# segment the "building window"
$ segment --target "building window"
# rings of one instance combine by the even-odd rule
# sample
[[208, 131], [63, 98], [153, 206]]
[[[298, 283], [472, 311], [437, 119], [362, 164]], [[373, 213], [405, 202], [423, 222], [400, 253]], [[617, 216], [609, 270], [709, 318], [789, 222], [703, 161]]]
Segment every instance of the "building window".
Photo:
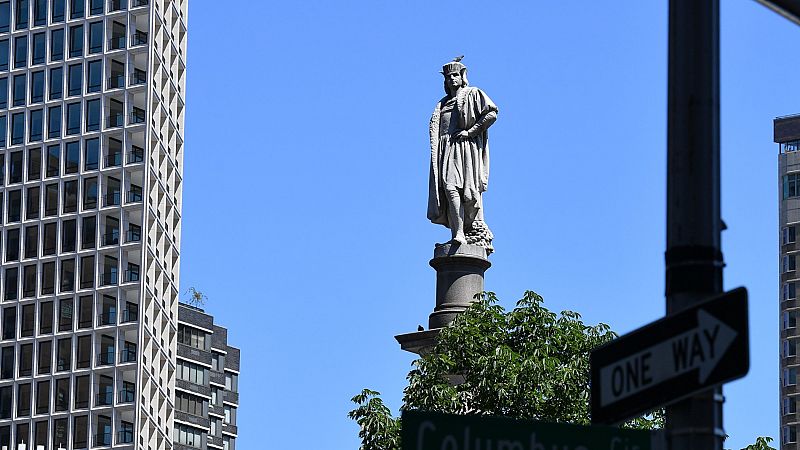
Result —
[[57, 29], [51, 31], [50, 54], [50, 61], [60, 61], [64, 59], [64, 49], [65, 45], [64, 33], [64, 29]]
[[83, 210], [93, 209], [97, 208], [98, 196], [98, 186], [97, 177], [93, 177], [84, 179], [83, 194]]
[[39, 71], [31, 73], [31, 103], [40, 103], [44, 101], [44, 92], [45, 82], [44, 71]]
[[796, 242], [796, 227], [794, 225], [782, 228], [782, 245], [784, 245]]
[[81, 104], [79, 103], [67, 104], [67, 135], [72, 135], [79, 134], [81, 130]]
[[28, 27], [29, 12], [28, 5], [28, 0], [15, 0], [15, 30], [20, 30], [29, 28]]
[[34, 0], [34, 27], [43, 26], [47, 24], [47, 0]]
[[66, 444], [64, 443], [68, 442], [68, 419], [65, 418], [61, 419], [54, 419], [53, 424], [52, 447], [53, 449], [64, 448]]
[[[53, 184], [46, 185], [45, 190], [45, 216], [54, 216], [58, 214], [58, 193], [59, 191], [57, 183]], [[53, 254], [55, 251], [55, 247], [52, 248], [53, 253], [44, 253], [47, 254]], [[47, 228], [44, 229], [47, 231]], [[47, 247], [44, 248], [47, 250]]]
[[89, 400], [91, 391], [90, 384], [90, 380], [88, 375], [82, 376], [75, 377], [75, 409], [84, 409], [89, 407]]
[[51, 372], [52, 348], [52, 341], [40, 341], [39, 344], [38, 350], [37, 371], [37, 375], [50, 374]]
[[94, 138], [92, 139], [88, 139], [84, 141], [85, 148], [84, 151], [85, 152], [84, 159], [84, 170], [94, 170], [98, 169], [99, 163], [99, 138]]
[[783, 376], [783, 386], [791, 386], [796, 385], [797, 381], [797, 368], [790, 368], [784, 369]]
[[88, 447], [88, 416], [75, 416], [73, 422], [73, 449], [83, 449]]
[[783, 285], [783, 292], [782, 296], [783, 300], [795, 299], [796, 297], [796, 287], [795, 282], [788, 282]]
[[797, 355], [796, 347], [797, 349], [796, 343], [792, 340], [783, 340], [783, 357], [793, 357]]
[[28, 383], [18, 385], [17, 412], [17, 417], [22, 417], [29, 416], [31, 412], [31, 385], [32, 384]]
[[201, 436], [206, 433], [202, 430], [189, 426], [181, 424], [176, 424], [174, 431], [174, 442], [187, 446], [197, 448], [202, 448], [202, 443]]
[[104, 29], [104, 25], [102, 21], [98, 21], [90, 24], [89, 27], [89, 48], [88, 53], [91, 54], [100, 53], [103, 51]]
[[206, 401], [201, 397], [196, 396], [189, 393], [181, 392], [176, 392], [176, 408], [180, 411], [196, 416], [202, 417], [206, 417]]
[[[75, 270], [75, 262], [72, 258], [67, 260], [61, 260], [60, 287], [60, 292], [70, 292], [74, 290]], [[62, 331], [68, 331], [66, 330], [59, 330]]]
[[2, 336], [4, 340], [13, 339], [16, 337], [16, 322], [17, 318], [16, 313], [16, 307], [8, 307], [3, 309], [3, 332]]
[[38, 142], [42, 140], [43, 136], [43, 110], [34, 110], [30, 111], [29, 136], [29, 142]]
[[70, 0], [70, 19], [84, 18], [85, 10], [84, 0]]
[[[42, 263], [41, 285], [42, 295], [51, 295], [54, 293], [55, 283], [55, 263], [53, 262]], [[47, 224], [45, 227], [45, 249], [44, 253], [47, 254], [48, 250], [48, 245], [52, 245], [52, 252], [55, 253], [55, 242], [47, 242], [47, 237], [52, 235], [52, 239], [55, 240], [55, 224]], [[48, 229], [48, 225], [53, 225], [52, 230]]]
[[59, 67], [50, 70], [49, 98], [49, 100], [54, 100], [61, 99], [63, 95], [63, 68]]
[[83, 43], [84, 39], [83, 26], [81, 25], [77, 25], [69, 27], [69, 54], [70, 58], [79, 57], [83, 56]]
[[18, 268], [9, 268], [5, 270], [5, 300], [9, 301], [12, 300], [16, 300], [18, 297]]
[[54, 23], [59, 22], [63, 22], [65, 18], [65, 0], [52, 0], [52, 22]]
[[51, 334], [53, 331], [53, 304], [52, 300], [47, 302], [42, 302], [40, 306], [39, 319], [39, 334]]
[[82, 76], [83, 78], [82, 64], [75, 64], [69, 66], [68, 71], [68, 96], [77, 96], [82, 94]]
[[[27, 179], [28, 181], [37, 180], [41, 178], [41, 148], [34, 148], [28, 150], [28, 158]], [[38, 218], [38, 215], [35, 217]], [[38, 201], [37, 206], [38, 208]]]
[[178, 324], [178, 343], [203, 350], [207, 350], [206, 341], [206, 333], [198, 329], [181, 324]]
[[45, 33], [38, 33], [33, 35], [32, 40], [32, 65], [44, 64], [46, 57], [46, 37]]
[[95, 248], [96, 244], [96, 216], [90, 216], [88, 217], [84, 217], [82, 221], [81, 248], [84, 249]]
[[5, 71], [9, 69], [9, 42], [6, 38], [5, 40], [0, 40], [0, 70]]
[[[61, 231], [62, 235], [61, 246], [61, 252], [74, 252], [76, 249], [76, 220], [66, 220], [62, 222], [62, 227]], [[65, 212], [68, 210], [65, 204]], [[72, 183], [77, 183], [73, 181]], [[66, 188], [66, 182], [65, 185]]]
[[101, 104], [99, 99], [94, 99], [86, 102], [86, 132], [96, 131], [100, 131], [101, 113]]
[[32, 375], [33, 359], [33, 344], [21, 344], [20, 347], [19, 359], [18, 376], [21, 377], [29, 377]]
[[72, 364], [71, 360], [72, 352], [72, 337], [61, 339], [58, 340], [57, 351], [57, 360], [56, 371], [72, 371]]
[[782, 438], [783, 444], [793, 443], [797, 442], [797, 434], [795, 426], [784, 426], [783, 429]]
[[[30, 226], [26, 226], [25, 231], [24, 250], [24, 254], [25, 258], [34, 258], [38, 257], [38, 239], [39, 241], [38, 225], [32, 225]], [[38, 191], [38, 187], [33, 188], [29, 188], [29, 192], [34, 189]], [[35, 265], [34, 267], [33, 274], [36, 275]], [[38, 192], [36, 193], [37, 197], [38, 197]]]
[[22, 182], [23, 162], [23, 153], [20, 151], [11, 153], [9, 164], [9, 184], [19, 183]]
[[95, 60], [87, 63], [87, 92], [90, 93], [96, 92], [100, 92], [102, 88], [102, 73], [103, 73], [101, 60]]
[[0, 78], [0, 109], [4, 109], [8, 107], [8, 78]]
[[0, 33], [6, 33], [10, 31], [10, 27], [11, 9], [9, 1], [2, 1], [0, 4]]
[[56, 144], [47, 147], [47, 156], [46, 177], [55, 177], [59, 176], [60, 172], [60, 145]]
[[206, 385], [208, 378], [206, 368], [202, 366], [185, 361], [179, 360], [177, 363], [177, 378], [199, 385]]
[[782, 327], [784, 330], [796, 327], [797, 321], [797, 316], [796, 312], [792, 311], [790, 312], [783, 312], [782, 317]]
[[28, 40], [27, 35], [24, 36], [16, 37], [14, 41], [14, 68], [25, 68], [28, 64]]
[[784, 255], [782, 258], [782, 272], [788, 272], [796, 270], [796, 255], [792, 254], [793, 255]]
[[48, 108], [48, 139], [61, 138], [61, 126], [62, 120], [61, 105], [57, 106], [53, 106]]
[[65, 145], [64, 172], [66, 174], [70, 174], [79, 172], [80, 162], [80, 142], [75, 140], [74, 142], [70, 142]]
[[800, 196], [800, 174], [791, 174], [783, 176], [783, 199], [793, 198], [794, 197]]

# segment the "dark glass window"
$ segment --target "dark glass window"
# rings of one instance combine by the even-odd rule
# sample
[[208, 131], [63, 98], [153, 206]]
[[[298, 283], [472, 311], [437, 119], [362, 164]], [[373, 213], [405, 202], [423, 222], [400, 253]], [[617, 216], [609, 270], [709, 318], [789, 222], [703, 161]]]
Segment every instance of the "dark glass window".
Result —
[[[0, 116], [0, 147], [5, 147], [7, 143], [7, 116]], [[0, 170], [0, 186], [3, 182], [2, 176], [3, 178], [2, 170]]]
[[80, 289], [88, 289], [94, 287], [94, 256], [85, 256], [80, 259]]
[[34, 26], [43, 26], [47, 24], [47, 0], [34, 0]]
[[110, 44], [111, 50], [115, 50], [125, 48], [126, 44], [126, 28], [125, 24], [118, 22], [114, 21], [112, 25], [112, 36], [110, 40]]
[[98, 169], [99, 153], [99, 140], [100, 139], [96, 138], [85, 140], [85, 160], [84, 158], [85, 165], [84, 170], [94, 170]]
[[64, 35], [64, 29], [56, 29], [51, 31], [51, 42], [50, 57], [51, 61], [60, 61], [64, 59], [64, 46], [65, 42]]
[[15, 29], [19, 30], [28, 28], [29, 15], [28, 0], [15, 0]]
[[14, 43], [14, 68], [23, 68], [27, 66], [28, 56], [28, 40], [27, 35], [25, 36], [16, 37]]
[[[57, 380], [56, 381], [55, 404], [55, 412], [67, 411], [69, 410], [70, 402], [70, 378], [62, 378]], [[63, 440], [61, 444], [56, 443], [53, 448], [60, 448], [57, 446], [63, 446]]]
[[[32, 225], [25, 228], [24, 253], [25, 258], [34, 258], [38, 257], [38, 242], [39, 236], [38, 229], [38, 225]], [[38, 190], [38, 187], [34, 188]], [[35, 276], [35, 269], [34, 274]]]
[[3, 347], [0, 353], [0, 379], [12, 379], [14, 376], [15, 354], [13, 345], [9, 347]]
[[82, 78], [83, 74], [82, 69], [82, 64], [76, 64], [74, 65], [70, 65], [68, 71], [68, 95], [71, 96], [82, 95]]
[[110, 76], [108, 82], [108, 89], [121, 88], [125, 87], [125, 64], [115, 60], [112, 60], [110, 66]]
[[33, 344], [24, 344], [20, 346], [19, 359], [18, 376], [23, 377], [28, 377], [32, 375], [33, 363]]
[[59, 67], [50, 70], [49, 96], [49, 100], [61, 99], [63, 95], [63, 68]]
[[39, 357], [36, 363], [36, 375], [42, 375], [50, 372], [51, 363], [53, 352], [53, 343], [49, 341], [39, 342]]
[[[37, 382], [36, 403], [36, 414], [48, 414], [50, 411], [50, 381], [48, 380]], [[36, 424], [37, 430], [37, 445], [40, 442], [38, 436], [41, 434], [38, 429], [40, 424], [44, 424], [44, 435], [46, 439], [47, 433], [46, 429], [47, 427], [47, 422], [45, 421]]]
[[77, 449], [83, 449], [88, 447], [88, 416], [75, 416], [73, 420], [73, 444], [72, 448]]
[[[44, 224], [43, 249], [43, 253], [45, 256], [55, 254], [56, 250], [57, 225], [55, 222]], [[43, 264], [43, 273], [46, 272]], [[50, 263], [44, 263], [47, 264], [52, 264]]]
[[[79, 308], [78, 327], [79, 329], [86, 328], [91, 328], [93, 324], [93, 298], [90, 294], [89, 296], [81, 296], [79, 299]], [[80, 357], [78, 362], [80, 365]], [[79, 345], [80, 347], [80, 340]]]
[[72, 339], [70, 336], [69, 338], [59, 339], [57, 346], [57, 360], [56, 371], [68, 371], [72, 369], [71, 359], [72, 347]]
[[41, 156], [42, 156], [40, 148], [34, 148], [28, 150], [28, 162], [27, 179], [28, 181], [37, 180], [41, 179]]
[[[75, 262], [73, 258], [68, 260], [61, 260], [60, 288], [61, 292], [70, 292], [74, 290], [75, 274]], [[59, 331], [68, 331], [66, 330], [61, 330], [61, 326], [59, 326]], [[62, 299], [62, 304], [64, 301]], [[61, 320], [58, 321], [61, 323]], [[71, 329], [71, 327], [67, 329]]]
[[67, 104], [67, 135], [72, 135], [79, 134], [81, 130], [81, 104], [79, 103]]
[[33, 336], [34, 332], [35, 322], [35, 304], [30, 304], [22, 306], [21, 328], [20, 333], [20, 337], [29, 337]]
[[82, 234], [81, 238], [82, 242], [82, 249], [95, 248], [96, 236], [96, 217], [94, 216], [84, 217], [82, 224]]
[[[82, 336], [78, 336], [77, 341], [77, 348], [76, 363], [77, 369], [88, 368], [91, 366], [91, 357], [92, 335], [84, 335]], [[88, 322], [82, 322], [81, 327], [91, 328], [94, 319], [90, 316]]]
[[[78, 194], [78, 181], [68, 181], [64, 183], [64, 194], [63, 213], [70, 213], [77, 212]], [[68, 222], [64, 222], [65, 224]]]
[[18, 183], [22, 182], [23, 174], [23, 153], [20, 151], [10, 153], [9, 170], [9, 184]]
[[26, 220], [38, 219], [40, 216], [40, 188], [37, 184], [37, 186], [29, 187], [26, 194], [27, 199], [26, 206]]
[[102, 53], [103, 49], [104, 29], [104, 25], [102, 21], [98, 21], [90, 24], [89, 27], [89, 48], [88, 53], [91, 54], [98, 53]]
[[79, 171], [80, 153], [80, 141], [73, 141], [75, 142], [70, 142], [65, 145], [65, 174], [77, 173]]
[[46, 217], [58, 215], [58, 183], [46, 185], [45, 196], [45, 215]]
[[46, 36], [44, 32], [33, 35], [32, 40], [32, 62], [34, 65], [41, 64], [45, 64], [46, 54]]
[[800, 196], [800, 174], [791, 174], [783, 176], [783, 199]]
[[5, 33], [10, 31], [10, 25], [11, 9], [9, 1], [0, 1], [0, 33]]
[[45, 81], [44, 71], [39, 71], [31, 73], [31, 103], [39, 103], [44, 101], [44, 97]]
[[47, 147], [47, 162], [46, 177], [52, 177], [59, 176], [60, 172], [60, 145], [56, 144]]
[[65, 17], [65, 0], [52, 0], [52, 22], [60, 22], [64, 21]]
[[8, 107], [8, 78], [0, 78], [0, 109], [4, 109]]
[[91, 0], [90, 3], [90, 14], [94, 15], [101, 14], [104, 12], [104, 7], [103, 0]]
[[109, 99], [109, 116], [108, 120], [107, 127], [119, 127], [124, 125], [124, 103], [120, 101], [113, 99]]
[[[42, 276], [41, 289], [43, 295], [49, 295], [54, 293], [55, 281], [55, 262], [42, 263], [42, 271], [41, 278]], [[45, 231], [47, 228], [45, 225]], [[55, 246], [55, 243], [52, 244]], [[53, 233], [55, 234], [55, 230]]]
[[83, 194], [83, 209], [93, 209], [97, 207], [98, 195], [98, 183], [96, 177], [93, 177], [84, 179]]
[[70, 0], [70, 19], [80, 18], [84, 17], [85, 11], [85, 7], [84, 0]]
[[92, 61], [87, 64], [87, 92], [91, 93], [94, 92], [100, 92], [102, 88], [102, 80], [103, 72], [101, 59], [96, 61]]
[[0, 388], [0, 419], [10, 419], [12, 414], [12, 406], [13, 386], [8, 386]]
[[43, 137], [43, 110], [34, 110], [30, 111], [30, 117], [29, 142], [34, 142], [41, 141]]
[[[61, 252], [74, 252], [76, 248], [76, 220], [67, 220], [62, 223], [62, 239], [61, 246], [62, 244]], [[63, 263], [67, 261], [62, 261], [62, 269], [63, 267]]]
[[43, 302], [40, 304], [39, 323], [39, 334], [49, 334], [53, 332], [53, 304], [52, 300], [47, 302]]
[[30, 426], [29, 422], [25, 422], [16, 424], [16, 443], [19, 449], [19, 444], [26, 444], [30, 443]]
[[94, 100], [90, 100], [86, 102], [86, 130], [87, 132], [100, 130], [101, 104], [99, 98]]
[[7, 218], [8, 222], [19, 222], [21, 219], [21, 190], [8, 191], [8, 205]]
[[[76, 409], [83, 409], [88, 408], [89, 404], [89, 400], [91, 389], [90, 384], [90, 380], [88, 375], [82, 376], [75, 377], [75, 405], [74, 405]], [[80, 352], [80, 346], [79, 349]]]
[[6, 39], [0, 41], [0, 70], [9, 70], [9, 41]]
[[18, 297], [18, 268], [9, 268], [5, 270], [5, 300], [16, 300]]
[[57, 419], [53, 420], [53, 427], [52, 448], [59, 448], [56, 446], [63, 446], [65, 442], [68, 442], [67, 438], [68, 432], [68, 419], [64, 418], [62, 419]]
[[[59, 301], [59, 316], [58, 323], [59, 332], [68, 331], [72, 331], [73, 327], [73, 302], [71, 298], [69, 299], [63, 299]], [[68, 260], [73, 263], [73, 270], [74, 268], [74, 260]], [[64, 262], [66, 262], [62, 260], [62, 268]], [[74, 272], [70, 276], [74, 276]]]
[[78, 57], [83, 56], [83, 43], [84, 39], [83, 34], [83, 25], [76, 25], [69, 28], [70, 35], [69, 40], [69, 57]]
[[11, 132], [12, 130], [11, 143], [13, 145], [17, 144], [21, 144], [24, 142], [25, 130], [25, 113], [16, 113], [12, 115], [12, 123]]
[[26, 101], [26, 76], [23, 72], [23, 74], [15, 75], [13, 79], [13, 106], [21, 106], [25, 105]]
[[[30, 298], [36, 296], [37, 268], [35, 264], [23, 267], [23, 297]], [[31, 315], [30, 332], [30, 336], [33, 336], [33, 331], [35, 320]], [[30, 308], [34, 308], [32, 304]]]
[[48, 138], [50, 139], [57, 138], [61, 137], [61, 127], [62, 119], [61, 106], [53, 106], [48, 108]]
[[31, 412], [31, 384], [29, 383], [18, 385], [17, 415], [19, 417], [29, 416]]
[[20, 236], [20, 230], [17, 228], [13, 229], [7, 229], [6, 232], [6, 262], [15, 261], [19, 260]]
[[4, 340], [13, 339], [16, 337], [16, 307], [10, 307], [3, 310], [3, 336], [2, 336]]

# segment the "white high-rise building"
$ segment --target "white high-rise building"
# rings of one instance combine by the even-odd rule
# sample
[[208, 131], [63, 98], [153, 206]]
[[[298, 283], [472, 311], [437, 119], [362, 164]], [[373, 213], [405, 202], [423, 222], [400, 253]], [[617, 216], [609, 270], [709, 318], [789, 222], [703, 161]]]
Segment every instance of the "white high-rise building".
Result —
[[0, 243], [0, 448], [12, 450], [110, 448], [157, 450], [184, 447], [175, 442], [175, 397], [182, 184], [187, 0], [0, 0], [0, 203], [2, 207], [2, 237]]

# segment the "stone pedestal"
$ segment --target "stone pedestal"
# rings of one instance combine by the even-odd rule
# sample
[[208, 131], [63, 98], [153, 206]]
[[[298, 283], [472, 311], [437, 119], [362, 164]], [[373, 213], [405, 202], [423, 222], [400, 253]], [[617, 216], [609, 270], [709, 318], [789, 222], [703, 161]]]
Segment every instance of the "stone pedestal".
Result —
[[491, 265], [487, 258], [487, 253], [484, 247], [472, 245], [444, 244], [435, 246], [434, 257], [429, 263], [436, 271], [436, 305], [429, 317], [429, 329], [395, 336], [402, 349], [414, 353], [422, 355], [428, 351], [434, 344], [440, 328], [446, 327], [457, 315], [465, 310], [474, 300], [475, 295], [484, 290], [484, 273]]
[[436, 306], [433, 313], [429, 317], [429, 328], [433, 329], [447, 326], [457, 315], [465, 310], [474, 300], [475, 295], [484, 290], [484, 273], [491, 265], [487, 258], [485, 247], [471, 245], [445, 244], [437, 245], [434, 251], [434, 257], [429, 263], [437, 272], [436, 290]]

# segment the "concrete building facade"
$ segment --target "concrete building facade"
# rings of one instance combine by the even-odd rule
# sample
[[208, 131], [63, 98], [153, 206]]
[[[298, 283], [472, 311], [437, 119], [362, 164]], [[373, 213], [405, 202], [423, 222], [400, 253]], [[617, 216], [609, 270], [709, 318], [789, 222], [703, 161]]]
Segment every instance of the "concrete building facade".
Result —
[[116, 448], [158, 450], [174, 449], [176, 380], [183, 145], [187, 0], [0, 0], [0, 204], [2, 208], [0, 291], [0, 448], [57, 449]]
[[239, 405], [238, 382], [240, 363], [240, 350], [227, 344], [227, 329], [214, 324], [213, 317], [196, 307], [179, 303], [177, 360], [178, 376], [176, 388], [175, 449], [189, 448], [235, 450], [235, 441], [238, 434], [237, 421], [237, 410]]
[[797, 269], [798, 255], [800, 248], [797, 238], [800, 231], [800, 115], [784, 117], [774, 119], [774, 140], [779, 146], [779, 245], [780, 363], [780, 398], [781, 450], [800, 449], [798, 441], [798, 431], [800, 424], [797, 407], [799, 392], [797, 382], [800, 359], [797, 346], [800, 341], [800, 330], [797, 325], [799, 313], [797, 291], [800, 286], [800, 276]]

